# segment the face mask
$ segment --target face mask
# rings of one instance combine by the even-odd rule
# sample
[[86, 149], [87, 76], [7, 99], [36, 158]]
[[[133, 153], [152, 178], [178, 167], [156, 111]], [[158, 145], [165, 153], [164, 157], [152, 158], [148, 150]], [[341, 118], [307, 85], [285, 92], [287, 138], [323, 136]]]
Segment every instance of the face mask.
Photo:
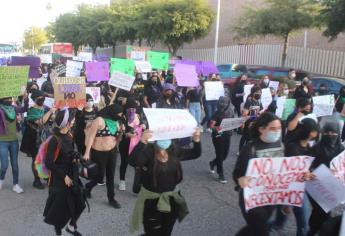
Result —
[[264, 83], [267, 84], [269, 84], [269, 79], [264, 79]]
[[327, 92], [327, 90], [325, 89], [320, 89], [319, 92], [321, 94], [326, 94]]
[[266, 140], [263, 140], [267, 143], [274, 143], [280, 140], [281, 136], [281, 131], [277, 132], [269, 131], [266, 135], [264, 139]]
[[294, 73], [293, 73], [289, 76], [293, 79], [297, 78], [296, 77], [296, 74]]
[[305, 110], [301, 112], [305, 115], [311, 114], [311, 111], [305, 111]]
[[309, 81], [303, 81], [303, 85], [305, 86], [309, 85]]
[[160, 148], [159, 149], [165, 150], [168, 149], [171, 145], [172, 141], [170, 140], [160, 140], [156, 141], [156, 145]]
[[253, 96], [255, 100], [260, 100], [261, 96], [261, 94], [254, 94], [254, 96]]
[[45, 99], [46, 98], [39, 98], [41, 99], [38, 99], [34, 102], [39, 106], [43, 106]]
[[334, 147], [336, 145], [338, 140], [338, 136], [330, 135], [323, 135], [322, 138], [322, 142], [326, 145]]
[[88, 102], [87, 102], [86, 106], [89, 108], [92, 108], [94, 106], [94, 102], [92, 101]]
[[289, 90], [288, 89], [284, 89], [284, 93], [283, 91], [284, 95], [288, 95], [289, 94]]
[[315, 144], [316, 143], [315, 140], [310, 140], [309, 142], [308, 140], [309, 147], [313, 147]]

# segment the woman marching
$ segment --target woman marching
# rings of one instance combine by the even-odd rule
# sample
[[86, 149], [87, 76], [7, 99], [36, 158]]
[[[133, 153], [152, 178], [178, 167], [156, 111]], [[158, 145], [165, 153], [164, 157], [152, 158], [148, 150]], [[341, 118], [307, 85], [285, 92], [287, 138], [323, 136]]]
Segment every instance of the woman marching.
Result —
[[130, 156], [129, 163], [132, 166], [141, 168], [141, 180], [142, 186], [134, 209], [130, 227], [131, 231], [138, 230], [142, 223], [144, 227], [145, 235], [154, 236], [170, 236], [177, 218], [180, 222], [188, 213], [187, 205], [177, 186], [182, 181], [183, 177], [182, 169], [180, 161], [193, 160], [201, 156], [200, 132], [198, 129], [193, 135], [193, 148], [189, 149], [182, 149], [177, 146], [173, 145], [171, 140], [156, 141], [155, 144], [149, 144], [148, 141], [152, 134], [148, 130], [143, 133], [140, 143], [134, 149]]
[[57, 126], [54, 130], [54, 134], [49, 141], [46, 155], [45, 164], [51, 172], [49, 182], [49, 194], [44, 211], [44, 221], [48, 224], [53, 225], [55, 228], [56, 235], [62, 235], [62, 230], [69, 221], [65, 231], [76, 236], [82, 235], [77, 231], [77, 221], [81, 214], [85, 208], [85, 201], [83, 197], [78, 176], [78, 168], [77, 163], [79, 159], [79, 154], [74, 152], [74, 145], [73, 138], [70, 132], [75, 121], [74, 114], [70, 113], [68, 109], [63, 109], [57, 113], [55, 121]]

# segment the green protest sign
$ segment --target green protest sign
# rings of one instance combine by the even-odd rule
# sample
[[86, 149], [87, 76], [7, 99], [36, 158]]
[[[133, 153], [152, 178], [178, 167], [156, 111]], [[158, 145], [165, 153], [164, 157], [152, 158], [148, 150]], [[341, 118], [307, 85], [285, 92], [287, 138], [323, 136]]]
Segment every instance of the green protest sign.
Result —
[[157, 52], [153, 51], [149, 51], [148, 50], [147, 55], [148, 60], [154, 69], [167, 70], [169, 69], [169, 53]]
[[295, 110], [295, 107], [296, 99], [286, 99], [285, 103], [284, 104], [284, 109], [283, 111], [282, 120], [287, 120], [288, 116]]
[[117, 71], [122, 72], [128, 75], [134, 76], [135, 65], [133, 60], [129, 59], [111, 58], [111, 63], [110, 72], [112, 75], [114, 71]]
[[18, 96], [22, 94], [22, 88], [26, 86], [28, 78], [29, 72], [29, 66], [11, 66], [7, 67], [0, 67], [0, 98], [9, 97], [14, 97]]

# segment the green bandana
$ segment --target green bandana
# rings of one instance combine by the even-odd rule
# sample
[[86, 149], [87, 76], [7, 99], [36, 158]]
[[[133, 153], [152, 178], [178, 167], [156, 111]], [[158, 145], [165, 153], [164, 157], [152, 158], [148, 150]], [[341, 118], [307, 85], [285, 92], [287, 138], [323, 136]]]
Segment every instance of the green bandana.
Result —
[[341, 97], [341, 100], [344, 104], [345, 102], [345, 97]]
[[105, 123], [107, 127], [108, 128], [111, 135], [115, 135], [117, 131], [117, 126], [118, 122], [116, 121], [112, 121], [114, 120], [104, 118]]
[[6, 116], [6, 118], [9, 122], [13, 122], [16, 118], [16, 114], [15, 110], [13, 106], [10, 106], [0, 105], [0, 107], [4, 112]]
[[27, 114], [27, 120], [30, 121], [35, 121], [42, 118], [44, 114], [44, 110], [33, 107], [31, 108], [30, 108]]

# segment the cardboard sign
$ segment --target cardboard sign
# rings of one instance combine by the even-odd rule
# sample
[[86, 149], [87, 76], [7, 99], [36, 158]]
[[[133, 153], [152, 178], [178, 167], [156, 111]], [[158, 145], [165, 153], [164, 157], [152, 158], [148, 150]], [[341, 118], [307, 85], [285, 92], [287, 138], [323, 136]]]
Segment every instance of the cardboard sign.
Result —
[[94, 103], [98, 104], [100, 101], [101, 94], [100, 93], [100, 87], [86, 87], [86, 94], [88, 94], [92, 96]]
[[22, 87], [26, 88], [29, 72], [29, 66], [11, 66], [9, 67], [0, 67], [0, 98], [9, 97], [14, 97], [18, 96], [22, 94]]
[[83, 62], [68, 60], [67, 59], [66, 72], [66, 77], [79, 77], [82, 69], [83, 67]]
[[108, 83], [108, 84], [118, 88], [123, 89], [127, 91], [130, 91], [135, 80], [135, 77], [124, 73], [119, 71], [114, 71]]
[[266, 110], [268, 107], [272, 102], [273, 101], [271, 93], [270, 88], [264, 88], [266, 89], [262, 89], [261, 102], [264, 110]]
[[11, 62], [10, 66], [30, 66], [30, 68], [28, 78], [40, 78], [39, 67], [40, 69], [40, 59], [39, 57], [31, 56], [22, 57], [18, 56], [12, 56], [11, 58]]
[[204, 76], [208, 76], [210, 74], [217, 74], [219, 73], [218, 69], [214, 63], [209, 61], [205, 61], [201, 62], [202, 75], [203, 74]]
[[287, 120], [288, 116], [292, 113], [293, 113], [295, 109], [296, 99], [286, 99], [284, 105], [283, 113], [282, 116], [282, 120]]
[[341, 153], [332, 160], [330, 164], [330, 169], [336, 178], [339, 179], [345, 186], [345, 151], [344, 151]]
[[107, 62], [86, 62], [85, 64], [87, 80], [88, 82], [103, 81], [108, 81], [109, 79], [109, 63]]
[[306, 156], [297, 156], [293, 157], [253, 158], [249, 161], [246, 173], [250, 178], [248, 187], [244, 188], [244, 196], [245, 208], [247, 211], [254, 208], [269, 205], [288, 205], [301, 207], [303, 203], [305, 184], [303, 177], [308, 170], [314, 158]]
[[146, 61], [135, 61], [135, 66], [138, 72], [141, 73], [148, 73], [152, 71], [152, 68], [150, 63]]
[[54, 88], [55, 107], [58, 108], [68, 107], [71, 108], [77, 108], [86, 104], [86, 89], [85, 78], [83, 77], [57, 77], [59, 78], [55, 79], [53, 84]]
[[338, 206], [340, 204], [345, 202], [345, 187], [332, 173], [326, 166], [322, 164], [312, 173], [316, 176], [316, 179], [312, 181], [308, 181], [306, 185], [306, 190], [311, 197], [316, 201], [323, 210], [327, 213]]
[[127, 46], [127, 58], [136, 61], [146, 61], [146, 53], [149, 49], [150, 48], [143, 47], [131, 46]]
[[250, 95], [252, 87], [255, 85], [252, 84], [248, 84], [250, 85], [245, 85], [244, 88], [244, 96], [243, 100], [244, 98], [243, 102], [245, 103], [247, 101], [247, 97]]
[[318, 117], [327, 116], [331, 116], [333, 113], [334, 108], [335, 104], [335, 100], [334, 95], [325, 95], [323, 96], [317, 96], [312, 98], [313, 100], [313, 113]]
[[242, 126], [246, 120], [246, 119], [242, 117], [240, 118], [231, 118], [223, 119], [220, 126], [221, 127], [221, 131], [227, 131], [236, 129]]
[[208, 81], [204, 83], [206, 98], [207, 101], [215, 100], [219, 100], [219, 98], [225, 94], [223, 83], [220, 81]]
[[93, 57], [91, 52], [79, 52], [78, 55], [75, 60], [79, 61], [88, 62], [92, 61]]
[[52, 64], [53, 62], [52, 58], [52, 54], [41, 54], [39, 55], [41, 62], [41, 63]]
[[111, 76], [115, 71], [120, 72], [132, 76], [134, 76], [135, 66], [134, 62], [132, 59], [128, 59], [112, 58], [111, 61], [111, 66], [110, 71], [111, 69]]
[[175, 67], [176, 65], [181, 63], [182, 64], [194, 65], [196, 69], [197, 74], [200, 75], [202, 74], [202, 68], [201, 61], [195, 61], [187, 59], [182, 59], [184, 60], [176, 60], [175, 63]]
[[148, 51], [147, 54], [148, 61], [149, 61], [152, 67], [152, 68], [162, 70], [168, 70], [169, 68], [169, 53], [158, 52], [152, 51]]
[[179, 63], [180, 64], [176, 64], [174, 68], [174, 73], [175, 73], [178, 86], [183, 87], [195, 87], [199, 86], [199, 79], [197, 74], [196, 69], [194, 65], [183, 64]]
[[282, 118], [284, 110], [284, 105], [287, 97], [283, 96], [284, 97], [278, 97], [277, 100], [277, 108], [275, 114], [280, 118]]
[[180, 109], [173, 109], [149, 108], [144, 108], [144, 112], [148, 121], [149, 125], [149, 129], [153, 132], [153, 136], [150, 141], [159, 140], [163, 140], [181, 138], [190, 137], [195, 131], [196, 126], [197, 128], [197, 123], [194, 117], [190, 114], [188, 110]]
[[269, 88], [274, 88], [277, 93], [279, 86], [279, 81], [270, 81], [269, 84]]

